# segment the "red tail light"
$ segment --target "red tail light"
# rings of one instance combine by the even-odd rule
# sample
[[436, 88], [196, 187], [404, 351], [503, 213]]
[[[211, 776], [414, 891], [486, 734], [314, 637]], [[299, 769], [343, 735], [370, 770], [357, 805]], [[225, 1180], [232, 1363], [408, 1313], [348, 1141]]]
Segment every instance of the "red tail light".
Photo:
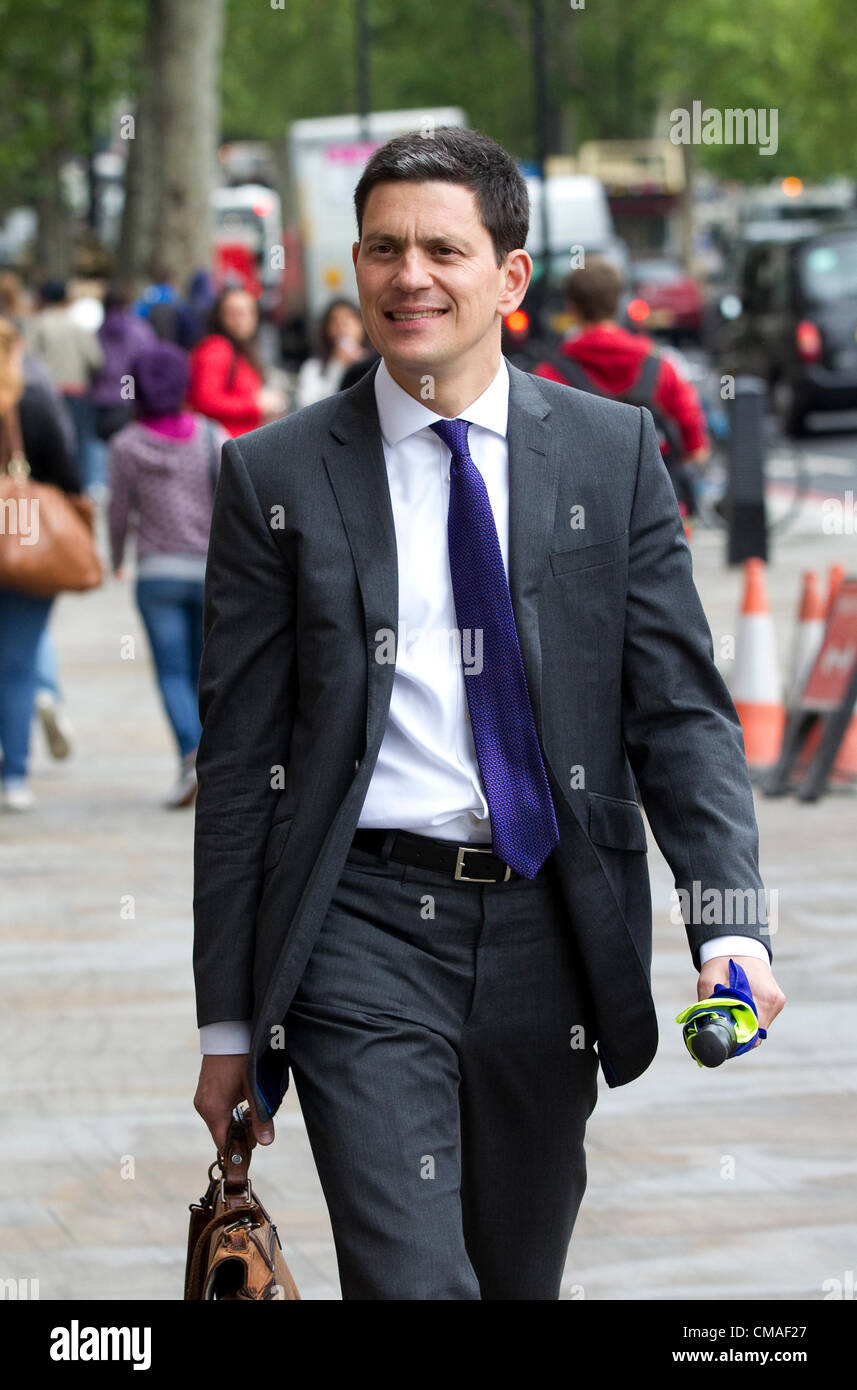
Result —
[[527, 332], [529, 325], [529, 318], [526, 312], [522, 310], [515, 310], [505, 318], [505, 322], [508, 330], [513, 333], [520, 334]]
[[805, 320], [798, 324], [795, 331], [796, 346], [800, 359], [805, 362], [811, 362], [818, 361], [822, 354], [822, 340], [818, 327], [811, 321]]
[[649, 305], [643, 298], [634, 298], [629, 303], [627, 307], [627, 313], [628, 317], [632, 322], [641, 323], [645, 321], [650, 315], [651, 310]]

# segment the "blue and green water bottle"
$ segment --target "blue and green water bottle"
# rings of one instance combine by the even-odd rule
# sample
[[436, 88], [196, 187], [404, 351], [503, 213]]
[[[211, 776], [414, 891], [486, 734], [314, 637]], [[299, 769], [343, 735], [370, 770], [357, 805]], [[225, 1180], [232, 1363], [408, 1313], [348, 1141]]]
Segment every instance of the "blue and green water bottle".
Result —
[[688, 1051], [700, 1067], [717, 1067], [730, 1058], [741, 1054], [754, 1047], [758, 1038], [766, 1039], [766, 1030], [759, 1027], [757, 1010], [747, 976], [742, 967], [730, 958], [729, 965], [729, 985], [716, 984], [712, 997], [700, 1001], [683, 1010], [676, 1018], [676, 1022], [683, 1025], [683, 1038]]

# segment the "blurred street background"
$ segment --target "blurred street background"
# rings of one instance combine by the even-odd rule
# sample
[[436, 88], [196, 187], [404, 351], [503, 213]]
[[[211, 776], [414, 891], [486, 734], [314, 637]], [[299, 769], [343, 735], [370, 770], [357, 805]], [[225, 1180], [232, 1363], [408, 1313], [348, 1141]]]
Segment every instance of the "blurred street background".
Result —
[[[0, 1026], [5, 1158], [16, 1178], [0, 1200], [0, 1279], [39, 1279], [41, 1298], [181, 1298], [188, 1203], [202, 1193], [212, 1145], [191, 1104], [199, 1063], [191, 971], [195, 684], [206, 527], [206, 472], [224, 440], [348, 387], [377, 357], [363, 330], [351, 258], [354, 187], [371, 152], [396, 133], [460, 124], [482, 130], [514, 153], [530, 189], [533, 278], [523, 304], [503, 325], [503, 351], [519, 368], [631, 400], [639, 366], [654, 354], [660, 375], [648, 398], [671, 461], [717, 660], [741, 713], [756, 790], [763, 878], [777, 905], [773, 968], [789, 1002], [765, 1046], [713, 1073], [696, 1069], [672, 1019], [694, 998], [695, 978], [682, 927], [670, 921], [672, 876], [650, 837], [661, 1052], [641, 1080], [601, 1097], [588, 1130], [589, 1185], [568, 1260], [565, 1299], [854, 1299], [855, 846], [857, 607], [857, 207], [857, 9], [846, 0], [579, 0], [324, 0], [78, 0], [65, 4], [0, 0], [0, 399], [17, 405], [32, 472], [88, 506], [105, 580], [89, 591], [21, 604], [0, 589]], [[253, 1163], [304, 1299], [340, 1297], [326, 1210], [292, 1087], [277, 1118], [278, 1140]], [[175, 497], [163, 495], [162, 530], [141, 531], [133, 482], [195, 440], [200, 483], [177, 542]], [[586, 317], [573, 276], [606, 264], [616, 276], [616, 306]], [[839, 717], [841, 730], [822, 766], [817, 737]], [[157, 558], [179, 548], [189, 563], [169, 571]], [[188, 622], [179, 637], [155, 599]]]

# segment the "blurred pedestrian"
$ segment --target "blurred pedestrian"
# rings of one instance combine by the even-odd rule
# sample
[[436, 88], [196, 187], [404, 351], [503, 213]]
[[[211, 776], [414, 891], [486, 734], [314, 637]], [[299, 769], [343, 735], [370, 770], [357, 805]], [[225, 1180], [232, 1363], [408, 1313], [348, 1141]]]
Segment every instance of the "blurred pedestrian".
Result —
[[53, 280], [44, 283], [39, 289], [39, 311], [28, 325], [27, 332], [30, 348], [44, 363], [69, 410], [75, 429], [77, 460], [85, 490], [98, 494], [105, 479], [98, 473], [99, 459], [96, 447], [95, 409], [92, 397], [92, 380], [103, 364], [103, 352], [95, 333], [76, 321], [70, 310], [65, 282]]
[[249, 292], [239, 287], [226, 287], [218, 296], [211, 310], [207, 334], [191, 353], [191, 381], [189, 399], [192, 408], [217, 421], [234, 437], [256, 428], [283, 413], [287, 402], [283, 391], [265, 385], [265, 371], [257, 343], [258, 323], [258, 304]]
[[[0, 314], [12, 321], [24, 335], [23, 367], [25, 386], [32, 384], [41, 388], [45, 404], [54, 410], [58, 427], [63, 435], [67, 452], [73, 458], [76, 454], [76, 433], [69, 409], [57, 390], [46, 366], [26, 344], [26, 323], [32, 312], [31, 297], [16, 272], [8, 270], [0, 273]], [[55, 643], [50, 628], [46, 626], [39, 643], [36, 665], [37, 690], [36, 707], [51, 755], [58, 759], [68, 757], [73, 747], [74, 730], [65, 707]]]
[[34, 308], [32, 295], [15, 271], [7, 270], [0, 272], [0, 315], [12, 322], [23, 336], [23, 365], [25, 385], [32, 383], [41, 387], [54, 406], [58, 423], [66, 442], [67, 451], [73, 455], [76, 451], [76, 435], [73, 421], [66, 403], [56, 388], [53, 378], [46, 365], [32, 349], [28, 340], [28, 331]]
[[[35, 800], [28, 784], [30, 733], [36, 695], [38, 654], [54, 600], [0, 586], [0, 744], [3, 752], [2, 775], [3, 808], [14, 812], [30, 809]], [[43, 385], [26, 381], [24, 370], [24, 341], [18, 328], [8, 320], [0, 319], [0, 466], [6, 466], [12, 451], [12, 442], [18, 430], [33, 480], [53, 484], [68, 494], [79, 495], [81, 482], [75, 458], [67, 447], [50, 394]]]
[[365, 361], [367, 370], [373, 359], [367, 340], [360, 311], [351, 301], [341, 298], [332, 301], [327, 307], [319, 325], [319, 344], [317, 354], [307, 359], [299, 368], [295, 399], [295, 405], [298, 409], [334, 394], [342, 385], [344, 374], [354, 365]]
[[679, 374], [672, 362], [658, 351], [650, 338], [625, 330], [615, 321], [623, 284], [619, 272], [606, 261], [593, 257], [586, 265], [569, 273], [563, 291], [575, 323], [571, 336], [564, 338], [552, 360], [538, 363], [533, 374], [589, 391], [646, 406], [653, 414], [661, 448], [687, 528], [695, 507], [693, 488], [688, 468], [705, 460], [710, 450], [703, 409], [695, 388]]
[[179, 344], [190, 351], [204, 336], [211, 311], [216, 298], [213, 277], [210, 271], [201, 268], [193, 272], [189, 278], [183, 308], [184, 312], [180, 330]]
[[188, 354], [174, 344], [158, 342], [142, 351], [135, 360], [136, 419], [117, 432], [111, 440], [108, 462], [110, 489], [108, 516], [112, 561], [117, 577], [124, 578], [122, 564], [126, 543], [133, 530], [136, 537], [136, 601], [148, 634], [160, 692], [179, 752], [179, 776], [166, 804], [174, 808], [191, 805], [196, 795], [195, 757], [200, 734], [197, 687], [201, 652], [205, 567], [214, 491], [222, 444], [228, 436], [222, 428], [183, 407], [189, 384]]
[[151, 281], [133, 307], [134, 313], [148, 322], [158, 339], [187, 347], [190, 336], [191, 318], [182, 299], [172, 272], [166, 266], [158, 266], [155, 270]]
[[104, 298], [104, 319], [97, 333], [103, 354], [103, 364], [93, 382], [92, 395], [96, 413], [96, 430], [99, 440], [104, 443], [133, 418], [133, 364], [139, 354], [159, 340], [150, 322], [131, 312], [132, 294], [129, 286], [116, 283], [109, 286]]

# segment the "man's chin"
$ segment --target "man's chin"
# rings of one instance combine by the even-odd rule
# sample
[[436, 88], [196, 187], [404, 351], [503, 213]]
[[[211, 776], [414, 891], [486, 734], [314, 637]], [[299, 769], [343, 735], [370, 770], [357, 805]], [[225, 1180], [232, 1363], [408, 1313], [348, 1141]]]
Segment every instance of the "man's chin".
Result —
[[455, 354], [448, 344], [444, 345], [412, 342], [395, 342], [385, 341], [380, 352], [388, 364], [412, 374], [430, 374], [448, 362]]

